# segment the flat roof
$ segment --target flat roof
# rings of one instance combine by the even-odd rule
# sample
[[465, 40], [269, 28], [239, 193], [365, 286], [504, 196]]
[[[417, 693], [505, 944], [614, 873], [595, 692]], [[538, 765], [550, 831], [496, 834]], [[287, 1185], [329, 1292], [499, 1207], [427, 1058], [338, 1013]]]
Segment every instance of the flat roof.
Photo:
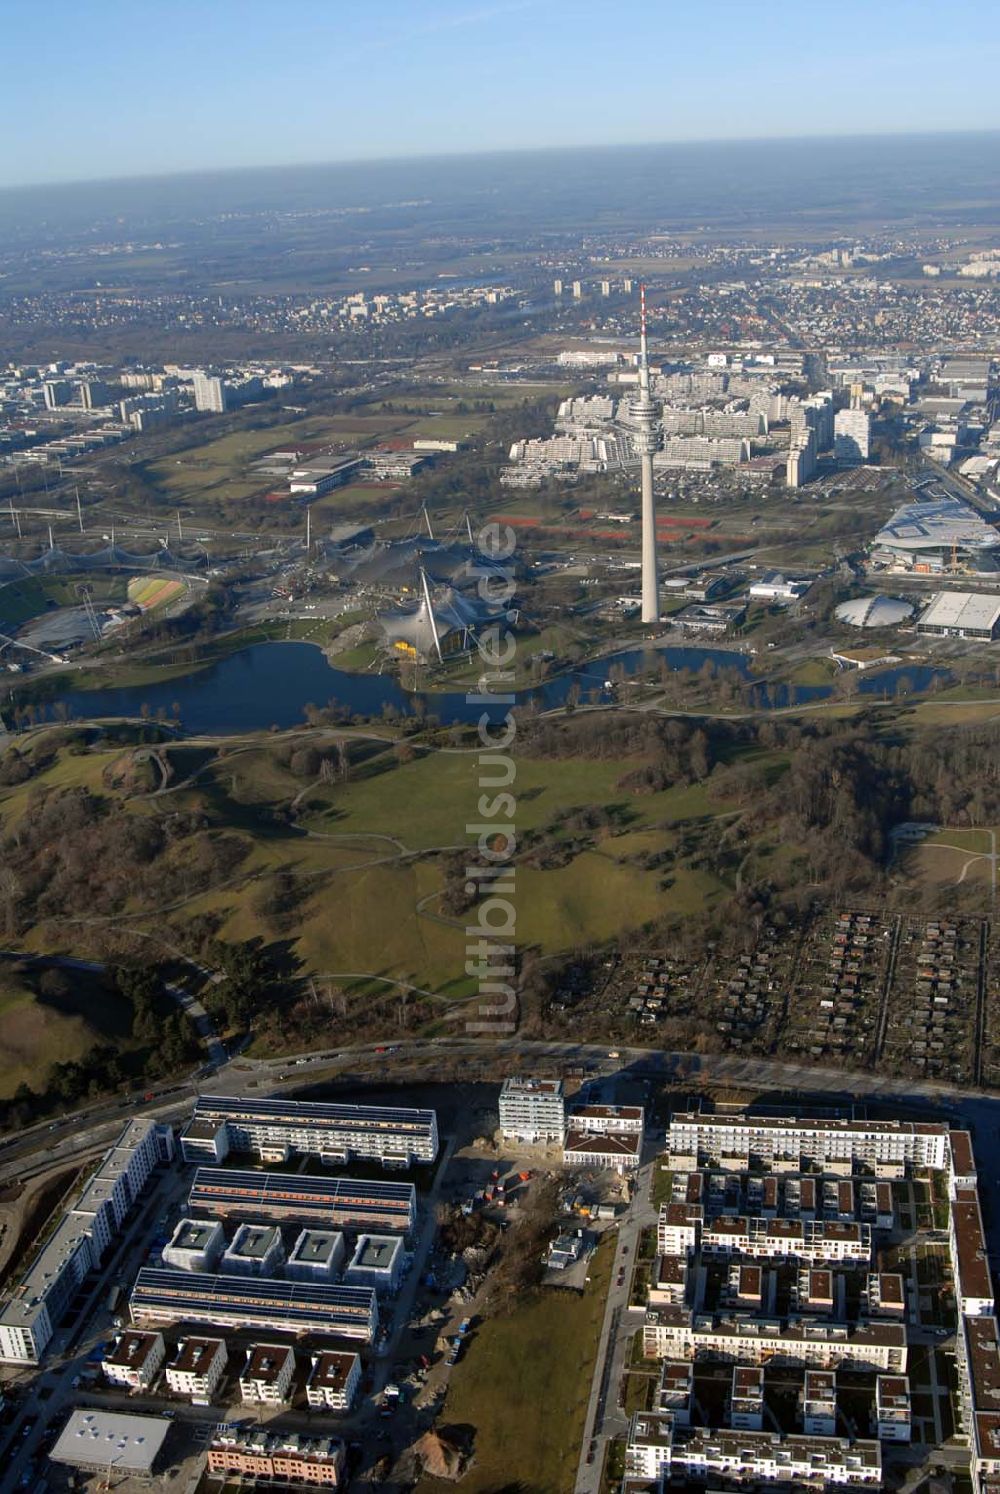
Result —
[[221, 1350], [225, 1350], [225, 1342], [221, 1339], [189, 1336], [180, 1341], [176, 1355], [167, 1368], [180, 1372], [189, 1373], [199, 1373], [207, 1369]]
[[997, 1320], [991, 1315], [985, 1316], [966, 1316], [963, 1320], [967, 1346], [973, 1393], [973, 1405], [976, 1411], [1000, 1413], [1000, 1343]]
[[296, 1129], [305, 1128], [343, 1130], [397, 1130], [427, 1132], [436, 1127], [435, 1110], [290, 1100], [282, 1098], [256, 1098], [200, 1095], [196, 1102], [193, 1119], [252, 1124], [283, 1125]]
[[225, 1252], [225, 1257], [231, 1258], [235, 1257], [260, 1260], [264, 1259], [276, 1244], [281, 1245], [281, 1230], [275, 1225], [266, 1225], [243, 1224], [239, 1229]]
[[220, 1226], [218, 1221], [206, 1221], [184, 1218], [178, 1223], [167, 1248], [175, 1250], [201, 1251], [218, 1235]]
[[359, 1356], [355, 1353], [340, 1351], [325, 1351], [314, 1357], [312, 1370], [309, 1379], [308, 1385], [327, 1389], [343, 1390], [348, 1379], [359, 1362]]
[[977, 1190], [958, 1188], [951, 1206], [954, 1233], [957, 1249], [957, 1273], [963, 1295], [993, 1301], [993, 1289], [986, 1251], [985, 1238]]
[[319, 1283], [164, 1270], [146, 1267], [139, 1270], [131, 1297], [132, 1308], [152, 1307], [169, 1311], [175, 1321], [194, 1320], [213, 1321], [211, 1314], [220, 1313], [228, 1317], [240, 1311], [273, 1311], [292, 1322], [298, 1318], [311, 1321], [318, 1313], [331, 1317], [345, 1317], [367, 1323], [375, 1312], [375, 1293], [369, 1286], [350, 1287]]
[[561, 1079], [545, 1079], [516, 1076], [508, 1076], [503, 1083], [501, 1091], [501, 1099], [506, 1095], [517, 1096], [537, 1095], [559, 1097], [563, 1095], [563, 1083]]
[[350, 1268], [361, 1267], [367, 1269], [386, 1269], [391, 1266], [403, 1248], [402, 1239], [398, 1236], [361, 1235], [358, 1240], [354, 1254], [350, 1263]]
[[68, 1421], [49, 1455], [53, 1461], [81, 1468], [99, 1467], [142, 1474], [151, 1471], [172, 1423], [166, 1418], [87, 1409], [72, 1410]]
[[1000, 598], [997, 594], [951, 591], [941, 591], [936, 594], [918, 621], [918, 627], [936, 627], [983, 631], [992, 630], [1000, 619]]
[[964, 1130], [951, 1130], [949, 1134], [949, 1141], [951, 1146], [953, 1170], [960, 1175], [969, 1175], [975, 1173], [975, 1162], [970, 1133]]
[[119, 1336], [111, 1352], [105, 1355], [104, 1363], [132, 1368], [141, 1366], [158, 1345], [163, 1346], [162, 1335], [155, 1331], [127, 1330]]
[[671, 1119], [671, 1130], [675, 1124], [702, 1127], [716, 1127], [726, 1130], [765, 1130], [786, 1131], [791, 1133], [856, 1132], [875, 1136], [916, 1135], [944, 1135], [949, 1128], [942, 1123], [924, 1123], [890, 1119], [855, 1121], [840, 1117], [790, 1117], [749, 1115], [744, 1112], [729, 1115], [690, 1111], [675, 1113]]
[[240, 1375], [241, 1380], [265, 1383], [276, 1383], [286, 1368], [290, 1357], [294, 1363], [294, 1354], [292, 1348], [286, 1345], [257, 1344], [251, 1346], [247, 1353], [247, 1358]]
[[297, 1236], [290, 1257], [291, 1262], [323, 1264], [327, 1263], [343, 1242], [344, 1238], [342, 1232], [305, 1229]]

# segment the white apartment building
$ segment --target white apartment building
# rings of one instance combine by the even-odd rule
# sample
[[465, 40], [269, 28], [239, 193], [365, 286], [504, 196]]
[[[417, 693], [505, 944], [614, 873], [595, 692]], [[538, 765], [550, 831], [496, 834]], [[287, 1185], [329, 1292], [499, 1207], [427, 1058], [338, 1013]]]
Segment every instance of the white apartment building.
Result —
[[506, 1139], [514, 1139], [529, 1143], [562, 1141], [565, 1129], [565, 1102], [562, 1079], [539, 1079], [510, 1076], [503, 1083], [499, 1100], [499, 1118], [501, 1135]]
[[641, 1162], [641, 1133], [634, 1132], [608, 1133], [603, 1134], [593, 1131], [578, 1131], [571, 1126], [566, 1133], [563, 1146], [563, 1162], [565, 1166], [578, 1168], [615, 1171], [620, 1174], [637, 1170]]
[[208, 1405], [223, 1377], [228, 1359], [228, 1353], [225, 1341], [220, 1339], [197, 1337], [180, 1339], [176, 1356], [166, 1369], [166, 1383], [171, 1390], [189, 1397], [193, 1404]]
[[827, 1488], [843, 1485], [879, 1487], [882, 1481], [881, 1450], [879, 1442], [835, 1437], [821, 1438], [795, 1434], [784, 1436], [771, 1431], [715, 1430], [700, 1428], [676, 1434], [670, 1451], [669, 1472], [701, 1481], [713, 1478], [733, 1479], [743, 1482], [777, 1482]]
[[239, 1381], [240, 1396], [244, 1404], [271, 1405], [283, 1405], [290, 1399], [295, 1370], [295, 1357], [292, 1348], [286, 1345], [258, 1344], [249, 1348]]
[[734, 1429], [762, 1430], [764, 1410], [764, 1370], [756, 1366], [735, 1365], [733, 1371], [730, 1399], [730, 1423]]
[[659, 1254], [672, 1256], [692, 1254], [697, 1247], [705, 1210], [700, 1204], [676, 1203], [661, 1203], [657, 1224], [657, 1249]]
[[227, 410], [226, 383], [221, 377], [211, 375], [202, 370], [195, 370], [193, 378], [193, 387], [196, 410], [200, 412], [223, 413]]
[[342, 1163], [355, 1158], [376, 1159], [384, 1166], [406, 1167], [415, 1162], [433, 1162], [438, 1152], [438, 1131], [435, 1111], [427, 1110], [300, 1101], [277, 1098], [241, 1098], [200, 1095], [193, 1116], [181, 1135], [182, 1154], [186, 1163], [221, 1162], [231, 1151], [256, 1153], [263, 1161], [282, 1162], [294, 1154], [315, 1155], [327, 1163]]
[[159, 1375], [165, 1359], [165, 1340], [159, 1332], [128, 1330], [118, 1337], [113, 1348], [102, 1361], [102, 1370], [105, 1381], [111, 1385], [127, 1388], [132, 1391], [151, 1389]]
[[705, 1222], [701, 1229], [700, 1243], [703, 1254], [714, 1256], [744, 1256], [759, 1260], [815, 1262], [870, 1262], [872, 1253], [871, 1227], [866, 1224], [835, 1220], [811, 1221], [720, 1215]]
[[361, 1378], [361, 1360], [357, 1353], [337, 1351], [326, 1351], [312, 1356], [311, 1370], [307, 1385], [307, 1400], [311, 1409], [345, 1412], [351, 1409]]
[[949, 1212], [949, 1237], [958, 1310], [961, 1315], [970, 1317], [993, 1315], [995, 1310], [992, 1279], [977, 1189], [956, 1188]]
[[39, 1363], [56, 1327], [90, 1269], [98, 1267], [113, 1239], [117, 1238], [158, 1162], [172, 1160], [174, 1149], [172, 1128], [147, 1120], [128, 1121], [117, 1141], [108, 1150], [77, 1200], [0, 1306], [0, 1362]]
[[836, 1374], [832, 1371], [812, 1369], [805, 1371], [801, 1403], [804, 1433], [809, 1436], [832, 1437], [836, 1432], [837, 1409], [836, 1396]]
[[870, 432], [871, 424], [869, 414], [864, 409], [845, 409], [836, 413], [834, 420], [834, 455], [838, 461], [848, 463], [863, 463], [868, 461], [870, 453]]
[[876, 1408], [877, 1434], [880, 1441], [910, 1442], [911, 1438], [912, 1418], [909, 1382], [906, 1376], [878, 1375], [876, 1383]]
[[691, 1169], [708, 1165], [724, 1171], [747, 1171], [750, 1164], [778, 1171], [801, 1171], [803, 1162], [822, 1171], [842, 1171], [860, 1163], [885, 1177], [896, 1175], [900, 1167], [907, 1165], [936, 1169], [947, 1167], [949, 1154], [948, 1127], [939, 1124], [898, 1121], [863, 1121], [678, 1112], [672, 1117], [667, 1141], [673, 1167]]
[[647, 1358], [709, 1357], [732, 1363], [763, 1364], [824, 1368], [869, 1368], [885, 1372], [905, 1373], [907, 1363], [906, 1329], [900, 1324], [859, 1322], [848, 1323], [811, 1319], [800, 1320], [745, 1316], [741, 1314], [697, 1314], [684, 1307], [672, 1306], [646, 1310], [643, 1328], [643, 1349]]
[[639, 1480], [653, 1484], [661, 1482], [669, 1473], [671, 1465], [671, 1451], [674, 1435], [674, 1418], [669, 1412], [635, 1412], [630, 1422], [625, 1459], [625, 1480]]

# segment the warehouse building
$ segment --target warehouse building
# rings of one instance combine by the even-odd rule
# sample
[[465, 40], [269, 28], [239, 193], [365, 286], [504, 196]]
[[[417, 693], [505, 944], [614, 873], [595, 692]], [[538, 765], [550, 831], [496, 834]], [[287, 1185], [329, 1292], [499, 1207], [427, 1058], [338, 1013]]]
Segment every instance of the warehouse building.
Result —
[[314, 1155], [329, 1163], [347, 1162], [354, 1157], [378, 1160], [383, 1166], [406, 1167], [415, 1162], [433, 1162], [438, 1152], [438, 1131], [435, 1111], [427, 1110], [296, 1101], [274, 1098], [250, 1099], [200, 1095], [193, 1116], [180, 1137], [185, 1162], [222, 1162], [231, 1151], [253, 1153], [268, 1162], [283, 1162], [293, 1155]]
[[155, 1473], [171, 1423], [166, 1418], [77, 1408], [72, 1411], [65, 1427], [49, 1454], [52, 1461], [80, 1471], [107, 1474], [111, 1468], [119, 1474], [148, 1480]]
[[309, 1177], [296, 1174], [247, 1171], [200, 1167], [196, 1171], [188, 1200], [193, 1211], [227, 1217], [316, 1225], [322, 1228], [343, 1227], [408, 1232], [414, 1227], [416, 1215], [415, 1185], [409, 1183]]
[[918, 633], [935, 636], [992, 641], [1000, 635], [1000, 599], [999, 595], [952, 591], [937, 592], [916, 625]]
[[260, 1278], [220, 1276], [142, 1268], [138, 1274], [129, 1304], [133, 1321], [140, 1326], [186, 1323], [270, 1330], [292, 1334], [319, 1333], [371, 1341], [378, 1325], [378, 1310], [374, 1291], [367, 1287], [343, 1287]]

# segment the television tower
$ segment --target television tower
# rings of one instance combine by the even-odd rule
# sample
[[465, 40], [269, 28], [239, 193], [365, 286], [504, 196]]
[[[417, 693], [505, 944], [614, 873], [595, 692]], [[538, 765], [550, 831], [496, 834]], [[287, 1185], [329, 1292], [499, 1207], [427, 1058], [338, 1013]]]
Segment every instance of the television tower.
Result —
[[660, 617], [660, 599], [657, 564], [655, 511], [653, 481], [653, 455], [660, 445], [658, 425], [659, 407], [651, 396], [649, 378], [645, 290], [644, 283], [640, 288], [640, 349], [638, 390], [630, 402], [629, 410], [633, 431], [633, 441], [640, 455], [641, 477], [641, 558], [642, 600], [641, 619], [644, 624], [657, 624]]

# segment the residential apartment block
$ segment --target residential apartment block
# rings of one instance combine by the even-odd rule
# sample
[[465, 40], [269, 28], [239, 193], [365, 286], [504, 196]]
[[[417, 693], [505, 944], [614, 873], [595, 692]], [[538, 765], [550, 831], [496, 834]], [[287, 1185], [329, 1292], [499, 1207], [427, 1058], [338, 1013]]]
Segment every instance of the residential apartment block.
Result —
[[372, 1341], [379, 1320], [375, 1294], [369, 1287], [345, 1287], [251, 1277], [223, 1276], [143, 1268], [139, 1271], [129, 1303], [133, 1322], [143, 1325], [185, 1323], [260, 1329], [291, 1333], [317, 1333]]
[[325, 1351], [312, 1356], [312, 1366], [307, 1385], [307, 1400], [311, 1409], [343, 1412], [350, 1410], [361, 1380], [361, 1361], [358, 1354], [338, 1351]]
[[565, 1130], [565, 1103], [562, 1081], [509, 1076], [503, 1083], [499, 1100], [500, 1131], [504, 1138], [530, 1143], [562, 1141]]
[[355, 1157], [378, 1160], [383, 1166], [406, 1167], [415, 1162], [433, 1162], [439, 1145], [436, 1113], [431, 1110], [295, 1101], [277, 1098], [238, 1098], [200, 1095], [193, 1116], [180, 1137], [185, 1162], [222, 1162], [231, 1151], [252, 1153], [269, 1162], [283, 1162], [293, 1155], [314, 1155], [331, 1164], [346, 1162]]

